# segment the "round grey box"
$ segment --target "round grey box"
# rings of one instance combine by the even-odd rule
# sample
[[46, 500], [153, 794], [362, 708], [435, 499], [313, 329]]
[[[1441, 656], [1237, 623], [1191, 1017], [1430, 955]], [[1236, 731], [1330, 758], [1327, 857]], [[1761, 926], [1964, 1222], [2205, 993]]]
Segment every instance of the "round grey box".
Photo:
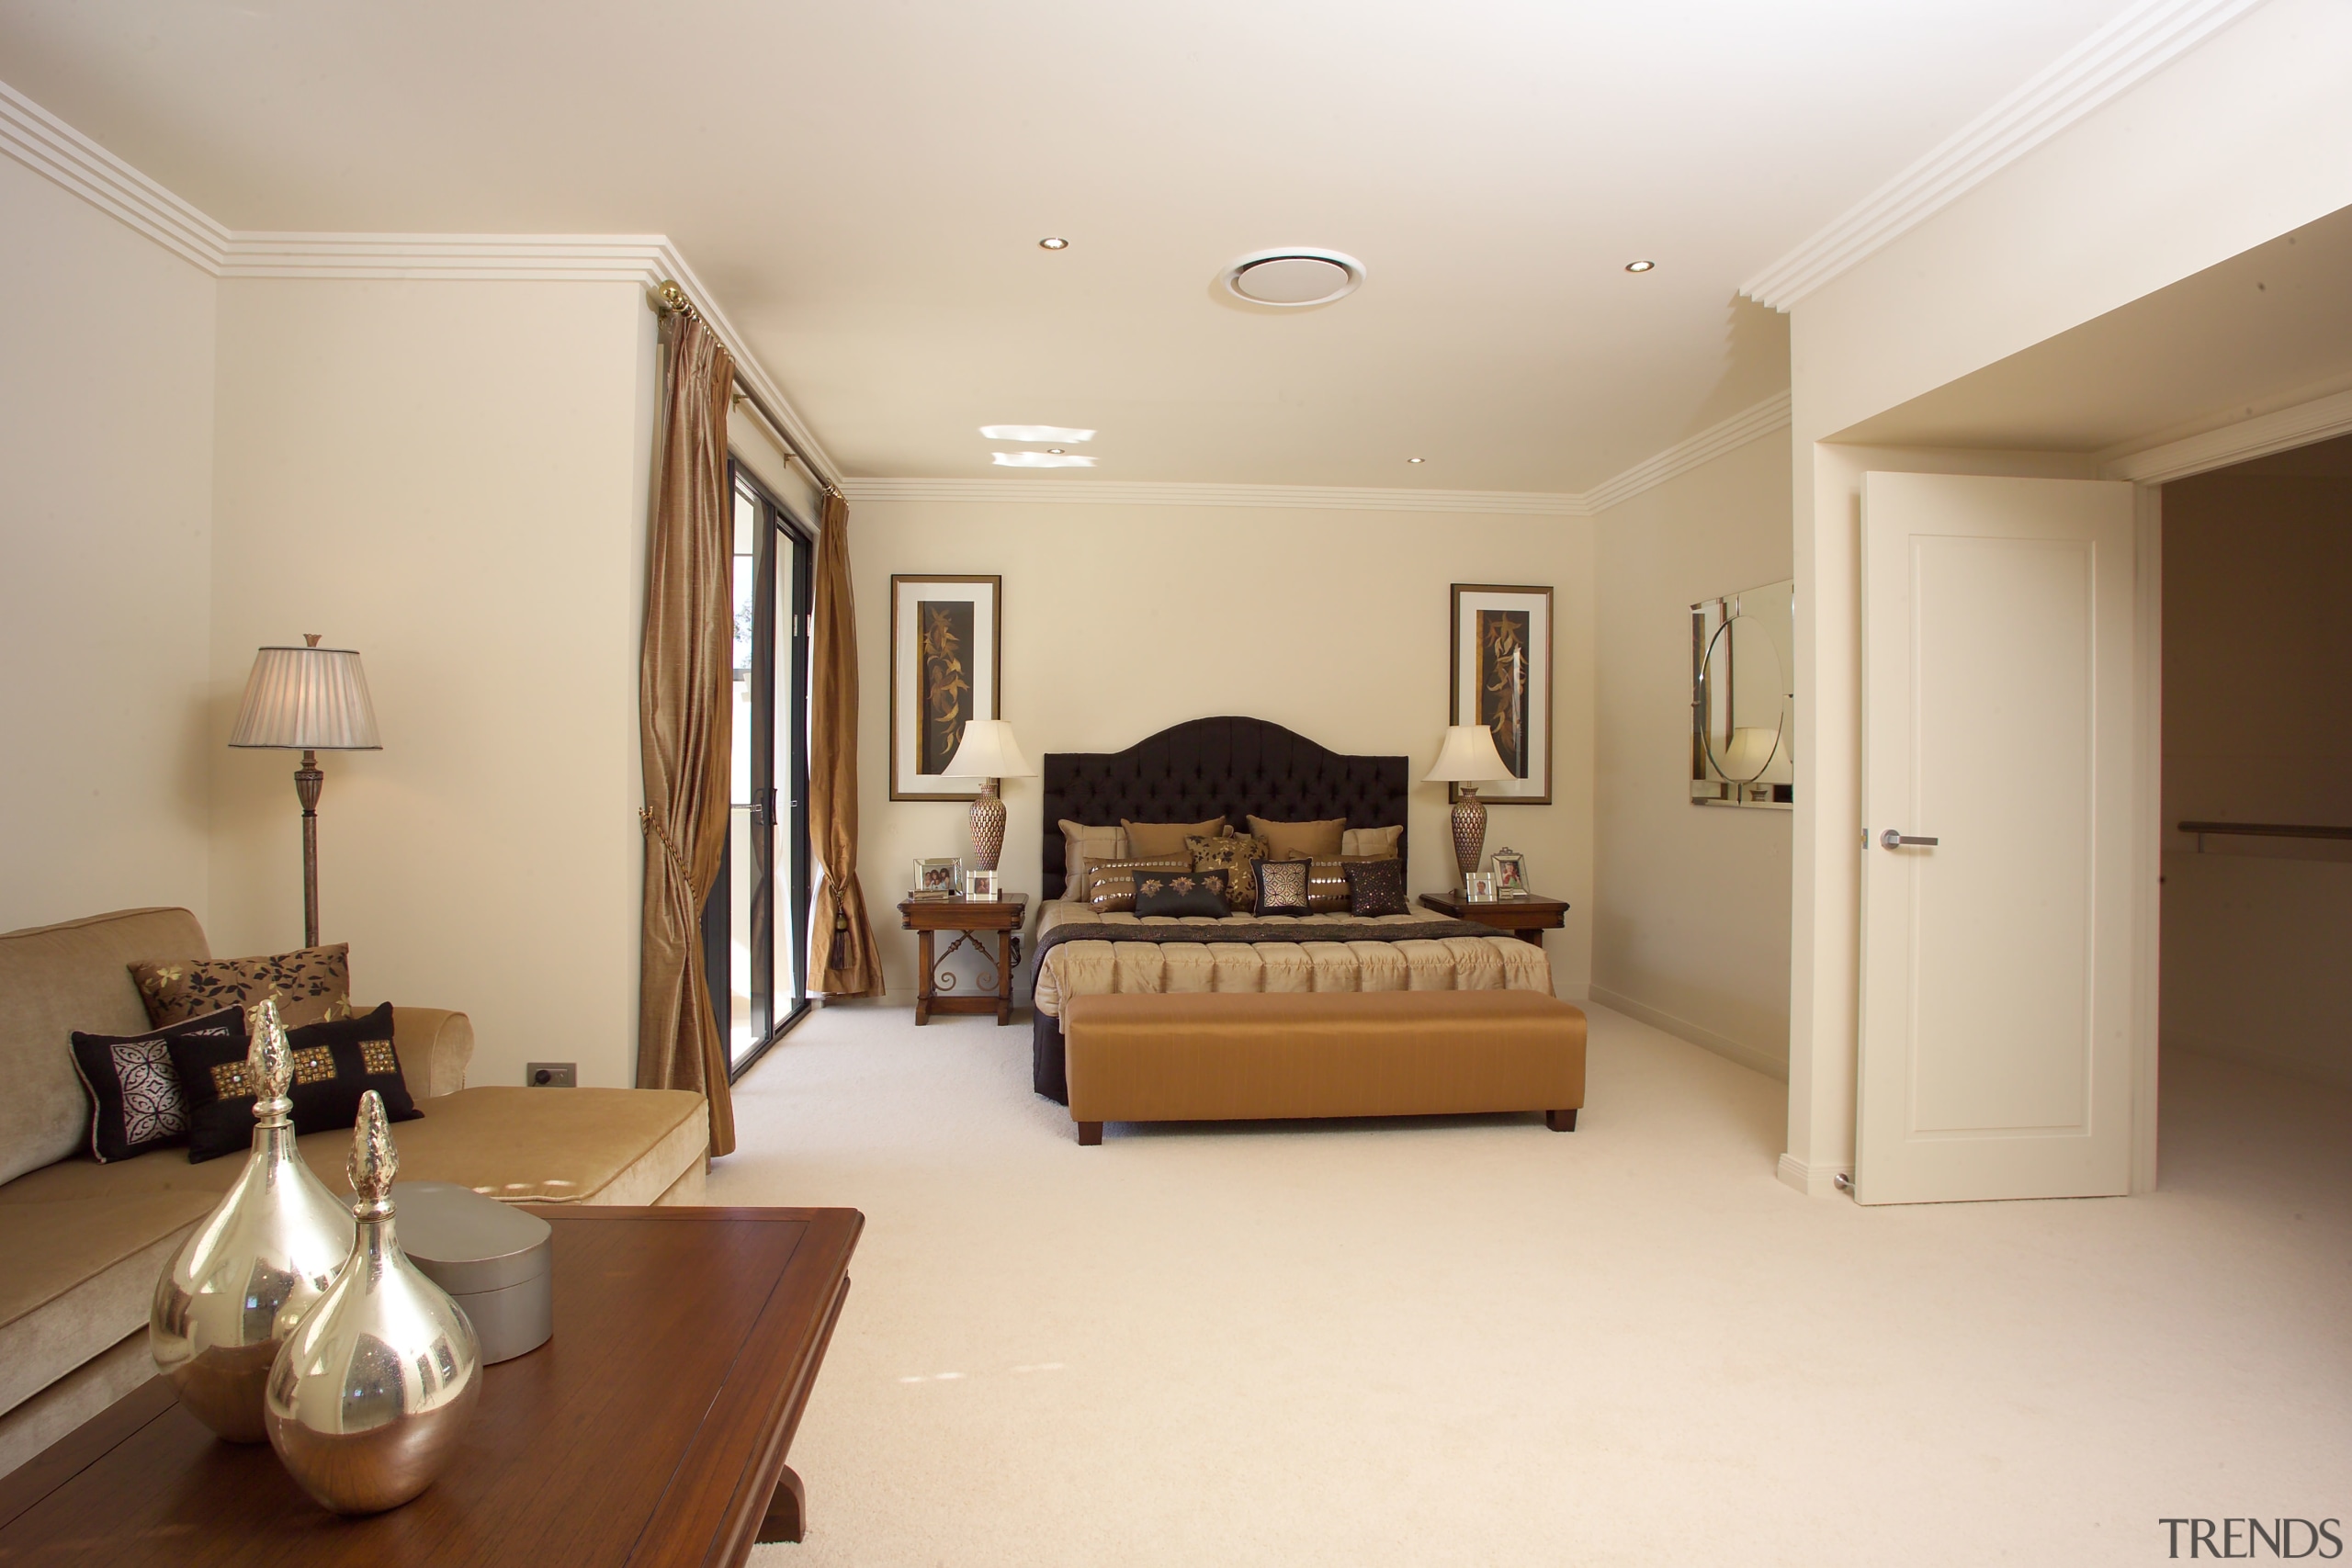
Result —
[[458, 1303], [475, 1329], [484, 1365], [519, 1357], [546, 1342], [552, 1334], [551, 1227], [540, 1218], [450, 1182], [397, 1182], [392, 1190], [399, 1243], [408, 1258]]

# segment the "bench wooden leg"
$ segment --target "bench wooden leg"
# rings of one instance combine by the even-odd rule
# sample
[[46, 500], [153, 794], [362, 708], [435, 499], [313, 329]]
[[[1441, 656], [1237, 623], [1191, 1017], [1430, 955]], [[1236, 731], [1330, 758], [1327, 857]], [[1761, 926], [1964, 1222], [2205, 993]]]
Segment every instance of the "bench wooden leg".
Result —
[[806, 1506], [805, 1491], [800, 1477], [787, 1465], [783, 1470], [756, 1538], [761, 1543], [800, 1542], [805, 1539]]
[[1102, 1134], [1102, 1123], [1099, 1122], [1077, 1122], [1079, 1144], [1083, 1146], [1101, 1145]]
[[1577, 1111], [1574, 1109], [1549, 1111], [1544, 1115], [1547, 1127], [1555, 1132], [1573, 1132], [1577, 1125]]

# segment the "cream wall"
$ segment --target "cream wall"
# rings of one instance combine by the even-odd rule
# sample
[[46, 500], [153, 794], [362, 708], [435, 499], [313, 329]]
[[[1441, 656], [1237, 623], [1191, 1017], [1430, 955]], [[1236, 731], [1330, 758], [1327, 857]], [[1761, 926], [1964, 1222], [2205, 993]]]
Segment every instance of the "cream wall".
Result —
[[322, 940], [351, 942], [356, 996], [466, 1010], [478, 1030], [473, 1083], [520, 1084], [526, 1060], [574, 1060], [587, 1086], [633, 1082], [641, 850], [636, 695], [654, 364], [654, 320], [630, 283], [231, 279], [220, 284], [216, 517], [205, 762], [211, 769], [211, 937], [220, 953], [282, 951], [301, 939], [299, 819], [288, 752], [230, 751], [222, 742], [255, 647], [315, 631], [362, 652], [385, 742], [380, 753], [327, 753], [321, 825]]
[[2283, 858], [2337, 853], [2343, 845], [2213, 840], [2209, 854], [2170, 826], [2182, 819], [2352, 824], [2352, 739], [2342, 722], [2352, 684], [2352, 644], [2342, 635], [2342, 609], [2352, 586], [2352, 477], [2290, 476], [2223, 470], [2165, 486], [2164, 887], [2161, 1026], [2165, 1043], [2247, 1058], [2278, 1069], [2352, 1088], [2352, 864], [2343, 859]]
[[[1487, 844], [1523, 850], [1535, 888], [1572, 902], [1567, 926], [1546, 940], [1560, 993], [1581, 999], [1589, 982], [1592, 933], [1593, 526], [1585, 519], [1149, 505], [856, 502], [849, 526], [861, 651], [861, 874], [893, 1002], [911, 1002], [915, 938], [900, 931], [895, 910], [914, 856], [969, 853], [966, 805], [888, 800], [889, 578], [894, 573], [993, 573], [1003, 576], [1003, 713], [1034, 763], [1046, 751], [1117, 750], [1182, 719], [1235, 713], [1275, 721], [1340, 752], [1408, 754], [1416, 780], [1432, 764], [1447, 716], [1449, 584], [1456, 581], [1550, 584], [1555, 589], [1554, 806], [1492, 806]], [[1415, 784], [1410, 802], [1408, 885], [1416, 894], [1446, 886], [1453, 874], [1444, 786]], [[1001, 866], [1007, 889], [1038, 893], [1041, 781], [1006, 781], [1009, 829]]]
[[[2352, 95], [2343, 91], [2341, 62], [2352, 55], [2352, 8], [2324, 0], [2270, 0], [1792, 307], [1792, 482], [1800, 719], [1811, 745], [1793, 825], [1789, 1145], [1783, 1177], [1820, 1195], [1853, 1157], [1859, 852], [1858, 487], [1863, 455], [1826, 445], [1839, 430], [2352, 202]], [[1953, 452], [1919, 455], [1903, 466], [1950, 471], [2090, 475], [2091, 459]]]
[[1791, 813], [1785, 810], [1708, 808], [1690, 804], [1691, 603], [1790, 577], [1789, 447], [1776, 432], [1608, 510], [1595, 523], [1598, 575], [1593, 998], [1777, 1077], [1787, 1074]]
[[215, 287], [209, 276], [11, 159], [0, 162], [0, 931], [140, 905], [181, 905], [209, 914], [208, 794], [211, 740], [201, 723], [209, 648]]

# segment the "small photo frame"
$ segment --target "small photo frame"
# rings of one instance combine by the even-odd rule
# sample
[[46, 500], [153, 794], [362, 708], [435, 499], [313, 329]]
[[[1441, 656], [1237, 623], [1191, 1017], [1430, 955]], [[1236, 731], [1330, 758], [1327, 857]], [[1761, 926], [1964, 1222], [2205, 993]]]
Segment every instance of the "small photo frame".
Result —
[[1470, 903], [1496, 901], [1496, 876], [1490, 873], [1471, 873], [1465, 878], [1465, 899]]
[[960, 857], [922, 857], [914, 860], [912, 894], [918, 897], [950, 898], [956, 897], [962, 884], [962, 863]]
[[976, 901], [996, 901], [999, 897], [999, 874], [997, 871], [974, 869], [965, 874], [965, 897]]
[[1531, 896], [1523, 853], [1508, 848], [1502, 848], [1494, 852], [1491, 863], [1496, 896], [1501, 898], [1525, 897]]

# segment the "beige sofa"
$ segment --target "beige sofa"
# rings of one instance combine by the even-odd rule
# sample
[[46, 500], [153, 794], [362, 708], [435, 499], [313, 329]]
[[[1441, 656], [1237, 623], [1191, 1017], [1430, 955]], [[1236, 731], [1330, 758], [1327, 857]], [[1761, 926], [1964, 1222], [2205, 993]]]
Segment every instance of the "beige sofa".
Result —
[[[180, 1148], [102, 1166], [87, 1156], [88, 1101], [70, 1060], [70, 1032], [139, 1033], [150, 1026], [126, 965], [139, 959], [210, 957], [199, 923], [187, 910], [151, 908], [0, 935], [0, 1474], [14, 1469], [151, 1375], [144, 1332], [153, 1282], [179, 1242], [235, 1179], [244, 1161], [232, 1156], [192, 1165]], [[465, 1088], [474, 1033], [465, 1013], [399, 1006], [394, 1018], [403, 1075], [424, 1117], [395, 1125], [402, 1179], [458, 1182], [509, 1201], [640, 1205], [701, 1201], [708, 1124], [701, 1095], [673, 1090]], [[305, 1160], [332, 1189], [349, 1190], [343, 1171], [349, 1133], [316, 1133], [299, 1140]]]

